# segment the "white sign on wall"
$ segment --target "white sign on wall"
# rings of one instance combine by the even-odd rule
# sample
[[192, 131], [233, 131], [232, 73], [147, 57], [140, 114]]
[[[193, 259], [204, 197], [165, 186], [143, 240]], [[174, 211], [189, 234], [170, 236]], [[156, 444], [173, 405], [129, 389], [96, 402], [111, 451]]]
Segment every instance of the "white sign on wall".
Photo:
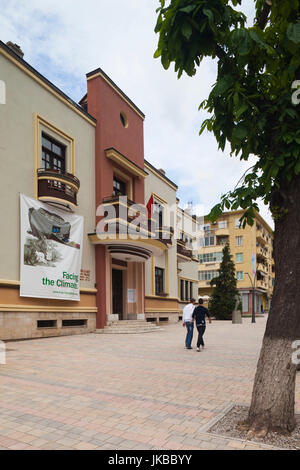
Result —
[[20, 271], [20, 296], [27, 297], [70, 300], [75, 301], [80, 301], [80, 275], [82, 252], [83, 228], [84, 221], [83, 217], [79, 216], [27, 197], [21, 194], [20, 199], [21, 224]]
[[128, 303], [136, 303], [136, 289], [128, 289]]

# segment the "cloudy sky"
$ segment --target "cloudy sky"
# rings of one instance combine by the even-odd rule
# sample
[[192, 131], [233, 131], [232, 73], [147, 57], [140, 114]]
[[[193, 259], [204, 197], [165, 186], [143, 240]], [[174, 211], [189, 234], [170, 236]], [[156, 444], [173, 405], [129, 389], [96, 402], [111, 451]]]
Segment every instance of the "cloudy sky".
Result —
[[[210, 208], [219, 201], [221, 195], [234, 187], [245, 170], [251, 166], [251, 162], [241, 162], [235, 157], [230, 158], [228, 149], [224, 153], [219, 151], [213, 135], [206, 133], [199, 137], [198, 133], [202, 122], [206, 115], [198, 110], [199, 103], [206, 98], [216, 78], [216, 64], [210, 60], [204, 62], [194, 78], [183, 76], [179, 81], [171, 66], [167, 72], [162, 67], [159, 59], [152, 59], [159, 38], [154, 32], [156, 17], [155, 9], [160, 5], [158, 0], [70, 0], [0, 0], [0, 38], [3, 42], [12, 41], [20, 45], [25, 54], [24, 59], [77, 102], [86, 92], [85, 74], [100, 66], [145, 114], [145, 158], [157, 167], [165, 169], [167, 176], [179, 186], [178, 196], [183, 207], [191, 200], [199, 215], [209, 212]], [[243, 10], [252, 17], [254, 13], [254, 0], [243, 0]], [[273, 222], [266, 207], [261, 203], [261, 213], [272, 227]]]

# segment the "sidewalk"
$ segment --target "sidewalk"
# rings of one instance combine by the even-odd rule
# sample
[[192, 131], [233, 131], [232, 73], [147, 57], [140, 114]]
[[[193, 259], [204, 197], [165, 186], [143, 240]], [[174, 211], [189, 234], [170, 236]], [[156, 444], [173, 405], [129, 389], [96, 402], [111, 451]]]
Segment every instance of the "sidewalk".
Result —
[[[266, 319], [259, 319], [255, 325], [247, 317], [241, 325], [233, 325], [229, 322], [215, 322], [208, 324], [204, 339], [208, 348], [202, 351], [184, 349], [185, 330], [180, 324], [165, 326], [163, 330], [152, 333], [132, 335], [98, 335], [94, 334], [7, 343], [7, 365], [0, 365], [0, 449], [106, 449], [113, 450], [150, 449], [157, 450], [271, 448], [263, 445], [207, 434], [207, 425], [226, 410], [231, 403], [250, 404], [253, 381]], [[300, 389], [298, 380], [296, 391], [296, 409], [300, 410]]]

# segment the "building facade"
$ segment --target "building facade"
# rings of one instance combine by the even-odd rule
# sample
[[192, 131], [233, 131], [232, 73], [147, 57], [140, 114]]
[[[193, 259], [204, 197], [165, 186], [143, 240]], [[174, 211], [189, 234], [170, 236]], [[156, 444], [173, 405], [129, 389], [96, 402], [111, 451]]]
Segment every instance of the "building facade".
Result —
[[[178, 207], [177, 186], [160, 170], [144, 159], [144, 114], [100, 68], [87, 74], [87, 92], [78, 105], [26, 62], [18, 45], [0, 43], [0, 57], [1, 83], [5, 84], [5, 97], [0, 106], [0, 154], [1, 176], [0, 194], [1, 200], [0, 212], [2, 223], [0, 253], [0, 338], [4, 340], [84, 333], [102, 329], [112, 321], [137, 319], [158, 322], [175, 322], [180, 320], [183, 306], [193, 297], [197, 297], [198, 264], [190, 245], [195, 219]], [[25, 297], [20, 294], [20, 193], [33, 200], [43, 202], [45, 210], [60, 209], [61, 213], [79, 215], [84, 218], [79, 301], [61, 300], [54, 298]], [[52, 267], [45, 253], [34, 252], [46, 269]]]
[[199, 279], [199, 295], [209, 297], [213, 289], [210, 284], [211, 280], [218, 275], [218, 271], [222, 258], [222, 251], [225, 244], [229, 244], [232, 257], [235, 264], [237, 282], [237, 286], [240, 293], [243, 307], [243, 314], [252, 314], [252, 297], [254, 292], [255, 313], [259, 314], [268, 310], [273, 290], [275, 272], [273, 256], [273, 231], [262, 217], [256, 212], [253, 226], [246, 225], [244, 229], [240, 226], [240, 221], [243, 211], [235, 211], [231, 212], [224, 212], [214, 224], [205, 219], [205, 223], [201, 226], [198, 239]]
[[[6, 103], [0, 105], [0, 156], [1, 176], [0, 195], [1, 233], [0, 256], [0, 323], [1, 339], [27, 338], [94, 331], [96, 325], [95, 248], [89, 242], [87, 235], [94, 227], [94, 208], [95, 194], [94, 171], [96, 120], [70, 99], [23, 60], [22, 55], [18, 49], [13, 49], [0, 41], [0, 62], [1, 78], [6, 85]], [[20, 297], [20, 192], [34, 199], [55, 204], [67, 213], [71, 211], [84, 217], [85, 222], [84, 231], [80, 301], [52, 300], [36, 298]]]

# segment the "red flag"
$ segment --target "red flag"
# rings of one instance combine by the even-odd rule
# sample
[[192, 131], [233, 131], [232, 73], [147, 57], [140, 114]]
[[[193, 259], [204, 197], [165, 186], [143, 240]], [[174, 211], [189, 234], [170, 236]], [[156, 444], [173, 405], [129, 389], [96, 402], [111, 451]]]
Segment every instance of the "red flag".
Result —
[[152, 215], [152, 208], [154, 204], [154, 199], [152, 194], [146, 206], [148, 211], [148, 219], [151, 219]]

